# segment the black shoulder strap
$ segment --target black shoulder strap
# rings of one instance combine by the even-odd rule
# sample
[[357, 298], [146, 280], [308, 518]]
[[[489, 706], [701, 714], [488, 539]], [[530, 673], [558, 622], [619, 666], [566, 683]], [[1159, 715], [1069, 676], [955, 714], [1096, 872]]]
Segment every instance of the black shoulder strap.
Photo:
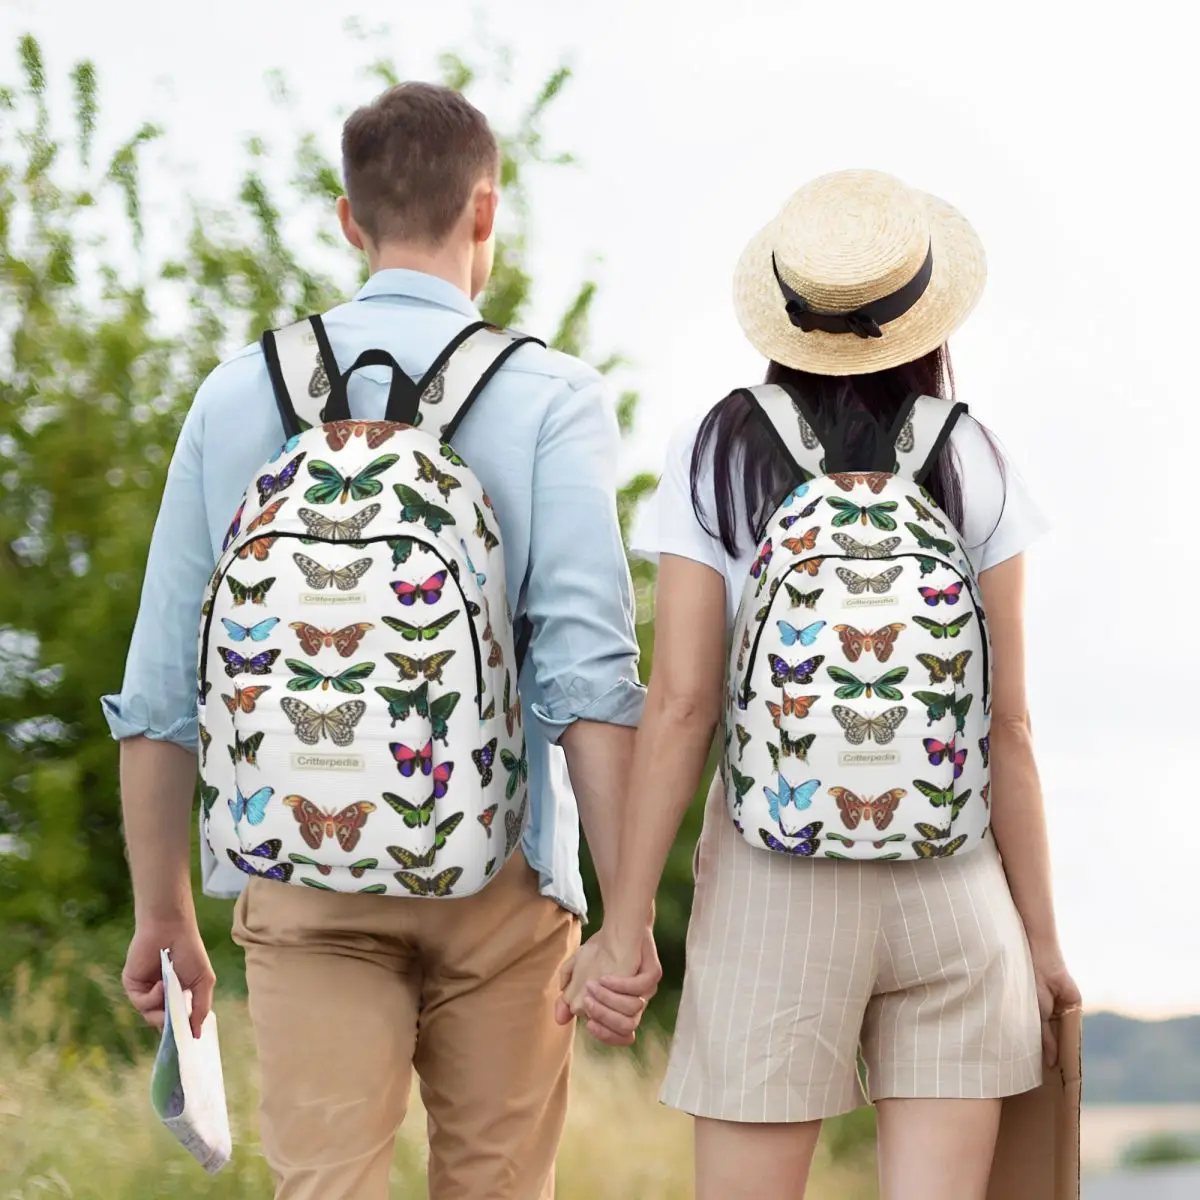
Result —
[[895, 462], [888, 469], [912, 479], [919, 484], [924, 484], [960, 417], [969, 411], [966, 403], [940, 398], [920, 395], [910, 397], [900, 411], [892, 431], [890, 443], [894, 450]]
[[285, 436], [291, 437], [312, 426], [349, 415], [344, 380], [339, 371], [320, 316], [311, 316], [278, 330], [268, 331], [262, 335], [261, 344]]
[[763, 384], [739, 390], [747, 399], [763, 424], [791, 466], [799, 483], [823, 473], [825, 452], [814, 426], [813, 416], [803, 398], [782, 385]]

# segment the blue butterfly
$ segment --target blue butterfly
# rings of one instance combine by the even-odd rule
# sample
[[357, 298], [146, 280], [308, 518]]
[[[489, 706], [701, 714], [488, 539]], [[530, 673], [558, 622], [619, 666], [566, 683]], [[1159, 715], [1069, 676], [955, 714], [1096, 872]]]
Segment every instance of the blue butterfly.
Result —
[[763, 790], [768, 802], [771, 818], [787, 836], [794, 836], [783, 826], [781, 810], [790, 805], [798, 812], [805, 810], [811, 806], [813, 796], [820, 786], [820, 780], [813, 779], [799, 785], [791, 785], [781, 773], [777, 775], [777, 792], [764, 785]]
[[782, 507], [789, 507], [794, 501], [798, 500], [806, 495], [808, 491], [809, 485], [805, 483], [794, 489], [782, 502]]
[[279, 618], [271, 617], [259, 622], [253, 626], [246, 626], [226, 618], [221, 619], [223, 624], [232, 640], [239, 642], [249, 639], [256, 642], [264, 641], [279, 622]]
[[790, 528], [799, 521], [811, 517], [818, 507], [822, 498], [823, 497], [819, 496], [808, 504], [800, 513], [784, 517], [780, 522], [781, 527], [785, 529]]
[[784, 831], [784, 836], [799, 839], [797, 844], [790, 845], [781, 841], [768, 831], [760, 828], [759, 834], [765, 845], [771, 850], [792, 855], [808, 857], [815, 855], [820, 844], [818, 835], [823, 826], [823, 822], [817, 821], [806, 826], [793, 834]]
[[274, 788], [264, 787], [247, 797], [236, 787], [236, 798], [228, 801], [235, 823], [239, 823], [244, 819], [252, 825], [260, 825], [265, 818], [267, 806], [274, 793]]
[[297, 434], [289, 438], [276, 452], [268, 461], [275, 462], [284, 455], [292, 452], [298, 443], [301, 435]]
[[460, 542], [469, 570], [473, 573], [480, 588], [484, 588], [486, 584], [486, 575], [478, 571], [475, 567], [471, 558], [464, 539], [460, 538]]
[[236, 867], [248, 875], [261, 877], [282, 882], [289, 882], [294, 871], [294, 866], [290, 863], [275, 863], [263, 870], [259, 869], [245, 858], [228, 847], [225, 852]]
[[798, 641], [802, 646], [807, 647], [813, 645], [817, 637], [826, 624], [824, 620], [814, 622], [805, 627], [800, 629], [783, 620], [777, 621], [783, 645], [790, 648]]

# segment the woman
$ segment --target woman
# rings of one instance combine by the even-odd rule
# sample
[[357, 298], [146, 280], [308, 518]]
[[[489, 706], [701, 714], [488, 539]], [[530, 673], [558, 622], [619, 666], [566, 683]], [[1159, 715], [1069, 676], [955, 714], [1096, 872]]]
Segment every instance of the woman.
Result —
[[[767, 387], [732, 394], [672, 443], [658, 496], [658, 535], [644, 550], [659, 555], [655, 664], [632, 768], [616, 905], [570, 967], [564, 1000], [577, 1015], [624, 1011], [632, 1034], [643, 1006], [632, 992], [646, 918], [665, 860], [724, 714], [723, 766], [710, 791], [695, 861], [696, 886], [683, 997], [662, 1100], [695, 1115], [697, 1195], [703, 1200], [794, 1200], [803, 1193], [821, 1122], [862, 1103], [857, 1056], [866, 1064], [866, 1095], [877, 1106], [883, 1200], [984, 1200], [1002, 1098], [1039, 1085], [1042, 1057], [1055, 1058], [1049, 1015], [1079, 998], [1062, 960], [1053, 911], [1043, 806], [1030, 736], [1023, 663], [1023, 550], [1044, 528], [1037, 510], [985, 431], [948, 400], [953, 384], [946, 340], [976, 305], [984, 280], [984, 256], [976, 234], [953, 208], [880, 173], [854, 171], [823, 177], [801, 189], [747, 249], [736, 271], [735, 306], [746, 337], [768, 358]], [[871, 763], [901, 764], [912, 753], [929, 755], [913, 781], [874, 795]], [[777, 772], [754, 780], [745, 764], [765, 743]], [[888, 657], [928, 630], [937, 653]], [[757, 655], [761, 636], [800, 652]], [[840, 762], [858, 783], [828, 788]], [[952, 691], [923, 691], [925, 668]], [[895, 554], [907, 536], [920, 539], [912, 554]], [[973, 670], [983, 697], [963, 690]]]

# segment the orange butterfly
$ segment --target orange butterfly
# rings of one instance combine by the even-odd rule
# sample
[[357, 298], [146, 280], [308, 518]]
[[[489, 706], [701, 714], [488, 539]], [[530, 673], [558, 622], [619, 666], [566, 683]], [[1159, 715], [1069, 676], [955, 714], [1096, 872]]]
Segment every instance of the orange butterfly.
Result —
[[779, 729], [781, 716], [793, 716], [799, 719], [808, 716], [812, 706], [820, 696], [791, 696], [785, 691], [782, 695], [782, 703], [778, 704], [768, 701], [767, 707], [772, 717], [774, 726]]
[[324, 648], [333, 648], [343, 657], [349, 657], [357, 650], [363, 637], [375, 626], [370, 623], [359, 623], [336, 630], [323, 630], [303, 622], [293, 622], [289, 627], [295, 632], [303, 650], [310, 656], [315, 656]]
[[255, 711], [257, 698], [270, 689], [269, 685], [255, 686], [242, 688], [235, 685], [233, 697], [222, 694], [221, 698], [231, 715], [239, 710], [245, 713], [251, 713]]
[[288, 502], [288, 498], [284, 497], [275, 501], [260, 513], [247, 527], [247, 532], [252, 532], [262, 526], [272, 523], [283, 506]]
[[817, 575], [823, 562], [823, 558], [812, 558], [795, 564], [795, 569], [800, 570], [813, 577]]
[[876, 797], [861, 796], [842, 787], [830, 787], [829, 791], [836, 801], [846, 828], [856, 829], [862, 820], [874, 824], [877, 830], [882, 831], [890, 824], [899, 802], [907, 793], [906, 789], [898, 788], [890, 790]]
[[356, 420], [334, 421], [325, 426], [327, 444], [331, 450], [338, 451], [342, 450], [353, 436], [364, 436], [367, 446], [373, 451], [390, 439], [396, 431], [396, 427], [388, 422], [376, 422]]
[[272, 547], [278, 539], [277, 535], [258, 538], [246, 543], [237, 550], [236, 554], [237, 558], [244, 560], [252, 557], [260, 562], [266, 560]]
[[360, 840], [361, 831], [370, 813], [375, 811], [375, 805], [369, 802], [360, 802], [350, 805], [336, 813], [323, 810], [304, 797], [297, 795], [289, 795], [284, 798], [284, 804], [290, 807], [300, 827], [301, 837], [314, 850], [319, 850], [325, 838], [334, 839], [344, 851], [352, 851]]
[[887, 473], [877, 472], [870, 473], [836, 473], [828, 476], [842, 491], [851, 492], [855, 486], [864, 485], [868, 487], [873, 494], [879, 494], [886, 485], [890, 477]]
[[487, 832], [489, 839], [492, 835], [492, 829], [494, 818], [498, 810], [498, 804], [492, 804], [477, 815], [477, 819]]
[[839, 634], [846, 657], [851, 662], [856, 662], [862, 654], [874, 652], [880, 663], [886, 662], [890, 657], [899, 633], [905, 629], [906, 625], [902, 623], [893, 623], [871, 632], [863, 631], [849, 625], [837, 625], [833, 628]]
[[803, 535], [790, 537], [783, 540], [782, 544], [784, 548], [793, 553], [799, 553], [814, 549], [816, 542], [816, 538], [820, 531], [820, 526], [815, 526], [806, 531]]

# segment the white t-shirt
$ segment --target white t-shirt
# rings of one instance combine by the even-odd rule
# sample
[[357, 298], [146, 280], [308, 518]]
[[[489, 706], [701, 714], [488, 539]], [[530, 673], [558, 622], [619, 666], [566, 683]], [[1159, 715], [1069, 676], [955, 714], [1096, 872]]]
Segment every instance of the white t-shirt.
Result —
[[[1025, 550], [1049, 526], [1024, 484], [998, 446], [994, 449], [975, 419], [965, 415], [958, 422], [950, 438], [961, 477], [964, 513], [962, 537], [977, 574]], [[730, 628], [756, 550], [747, 527], [737, 479], [733, 490], [738, 512], [739, 556], [731, 558], [717, 536], [710, 535], [697, 519], [691, 499], [690, 464], [702, 416], [682, 427], [670, 441], [657, 494], [645, 505], [633, 535], [633, 553], [653, 561], [661, 553], [675, 554], [710, 566], [725, 577], [728, 618]], [[698, 494], [709, 527], [717, 530], [711, 451], [700, 474]]]

